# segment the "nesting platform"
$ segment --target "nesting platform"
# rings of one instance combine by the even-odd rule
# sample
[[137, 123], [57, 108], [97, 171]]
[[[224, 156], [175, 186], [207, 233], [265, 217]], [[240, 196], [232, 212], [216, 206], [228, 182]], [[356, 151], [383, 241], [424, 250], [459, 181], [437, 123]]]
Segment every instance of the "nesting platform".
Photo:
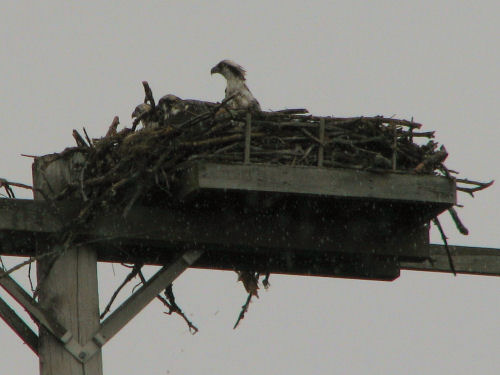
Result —
[[[176, 197], [176, 204], [133, 207], [124, 219], [121, 209], [104, 210], [80, 230], [77, 242], [91, 243], [97, 250], [101, 261], [142, 262], [153, 264], [166, 264], [181, 251], [192, 249], [206, 250], [204, 254], [193, 266], [202, 268], [251, 270], [264, 272], [393, 280], [399, 276], [401, 261], [423, 261], [429, 257], [428, 221], [455, 203], [455, 182], [445, 177], [329, 168], [247, 164], [224, 164], [199, 161], [185, 168], [172, 190]], [[80, 212], [81, 204], [77, 202], [50, 203], [38, 201], [4, 201], [1, 215], [4, 228], [18, 226], [17, 234], [10, 232], [2, 242], [2, 253], [8, 253], [9, 241], [18, 256], [21, 248], [28, 254], [33, 252], [35, 240], [49, 241], [51, 237]], [[54, 184], [64, 186], [72, 174], [61, 172]], [[76, 163], [56, 162], [74, 170]], [[6, 203], [12, 205], [11, 217]]]

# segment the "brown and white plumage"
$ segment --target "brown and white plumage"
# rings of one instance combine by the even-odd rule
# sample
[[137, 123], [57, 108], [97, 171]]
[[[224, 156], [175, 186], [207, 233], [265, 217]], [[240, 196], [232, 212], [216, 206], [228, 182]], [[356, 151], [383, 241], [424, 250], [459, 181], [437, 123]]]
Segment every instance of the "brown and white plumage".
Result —
[[[131, 116], [134, 119], [139, 118], [137, 117], [143, 116], [140, 121], [144, 129], [153, 129], [158, 128], [159, 124], [152, 110], [152, 106], [146, 103], [142, 103], [137, 105], [133, 112]], [[143, 115], [148, 112], [150, 114]]]
[[168, 94], [160, 98], [157, 106], [160, 110], [164, 125], [178, 125], [190, 120], [194, 117], [212, 110], [216, 105], [215, 103], [190, 99], [182, 99], [172, 94]]
[[242, 282], [247, 293], [251, 294], [256, 297], [259, 298], [258, 293], [259, 286], [258, 285], [258, 278], [259, 274], [254, 272], [248, 271], [236, 271], [238, 275], [238, 281]]
[[211, 74], [219, 73], [226, 79], [227, 83], [225, 91], [225, 99], [235, 96], [227, 104], [230, 109], [248, 109], [254, 111], [259, 111], [261, 110], [259, 102], [257, 101], [248, 88], [245, 82], [246, 80], [245, 76], [246, 72], [240, 65], [230, 60], [223, 60], [211, 69]]

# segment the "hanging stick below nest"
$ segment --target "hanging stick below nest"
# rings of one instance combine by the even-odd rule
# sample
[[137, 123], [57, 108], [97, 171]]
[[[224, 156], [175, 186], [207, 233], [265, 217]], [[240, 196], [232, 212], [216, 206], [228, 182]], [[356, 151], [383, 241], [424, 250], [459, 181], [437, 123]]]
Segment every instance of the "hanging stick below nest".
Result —
[[[180, 315], [185, 321], [189, 329], [192, 334], [196, 334], [198, 332], [198, 328], [188, 319], [182, 310], [175, 301], [175, 297], [173, 293], [172, 284], [171, 284], [166, 287], [164, 292], [165, 296], [157, 295], [157, 299], [161, 301], [169, 310], [164, 314], [170, 315], [173, 313]], [[140, 270], [138, 274], [140, 278], [142, 283], [145, 284], [146, 280], [144, 276]]]
[[234, 326], [233, 325], [233, 329], [236, 329], [239, 323], [242, 319], [244, 319], [245, 314], [248, 310], [253, 294], [251, 293], [252, 292], [248, 293], [248, 296], [244, 305], [243, 305], [237, 320]]
[[433, 222], [438, 228], [440, 232], [447, 254], [449, 262], [450, 268], [455, 276], [456, 276], [456, 272], [451, 254], [449, 247], [448, 248], [447, 238], [441, 225], [440, 222], [437, 217], [432, 220]]
[[142, 263], [138, 263], [133, 266], [132, 271], [128, 274], [124, 280], [117, 289], [116, 289], [107, 305], [103, 311], [100, 315], [100, 319], [103, 319], [105, 315], [109, 312], [112, 305], [119, 293], [127, 283], [131, 281], [141, 270], [143, 266], [143, 264]]

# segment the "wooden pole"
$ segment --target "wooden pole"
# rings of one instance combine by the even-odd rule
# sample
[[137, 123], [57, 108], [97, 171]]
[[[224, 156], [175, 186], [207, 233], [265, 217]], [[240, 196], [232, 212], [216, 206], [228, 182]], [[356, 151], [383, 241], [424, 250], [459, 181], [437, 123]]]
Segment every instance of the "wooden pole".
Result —
[[[50, 259], [41, 259], [37, 264], [37, 275], [39, 286], [39, 300], [41, 307], [53, 313], [57, 320], [68, 329], [81, 346], [85, 345], [99, 329], [99, 313], [97, 275], [97, 255], [95, 250], [89, 247], [70, 247], [62, 253], [52, 265]], [[45, 375], [63, 374], [82, 375], [102, 375], [102, 357], [100, 349], [91, 359], [83, 363], [77, 360], [56, 337], [40, 326], [39, 339], [39, 352], [40, 374]], [[61, 158], [56, 158], [50, 155], [36, 159], [33, 165], [33, 186], [41, 191], [35, 193], [35, 200], [43, 200], [44, 196], [49, 199], [54, 197], [70, 183], [79, 181], [79, 174], [84, 162], [81, 154], [75, 153]]]

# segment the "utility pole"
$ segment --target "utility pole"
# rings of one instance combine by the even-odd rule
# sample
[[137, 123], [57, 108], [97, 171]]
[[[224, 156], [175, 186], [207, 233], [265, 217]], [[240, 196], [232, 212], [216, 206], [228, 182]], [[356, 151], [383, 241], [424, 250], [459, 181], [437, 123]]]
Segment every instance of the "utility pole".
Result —
[[[78, 150], [36, 158], [33, 168], [35, 200], [0, 199], [0, 254], [30, 257], [37, 256], [38, 301], [15, 282], [6, 272], [0, 271], [0, 284], [39, 324], [38, 336], [7, 303], [0, 299], [0, 316], [39, 357], [41, 375], [103, 375], [101, 347], [189, 267], [316, 276], [341, 277], [390, 281], [397, 279], [402, 269], [451, 273], [450, 255], [455, 263], [454, 271], [461, 273], [500, 276], [500, 249], [429, 245], [429, 220], [456, 204], [456, 183], [452, 179], [430, 175], [386, 173], [322, 167], [324, 150], [319, 149], [318, 167], [298, 167], [285, 165], [251, 164], [250, 140], [246, 140], [245, 162], [234, 164], [194, 161], [179, 175], [174, 195], [180, 205], [156, 207], [136, 204], [123, 216], [123, 209], [98, 210], [99, 214], [88, 217], [83, 226], [78, 219], [87, 206], [82, 191], [62, 201], [55, 199], [68, 189], [83, 188], [81, 181], [86, 163], [84, 155]], [[159, 265], [163, 267], [101, 322], [99, 315], [97, 261]], [[251, 119], [247, 117], [246, 135], [251, 135]], [[324, 124], [320, 124], [318, 139], [323, 140]], [[263, 202], [270, 197], [271, 204], [262, 210]]]
[[[62, 250], [62, 254], [55, 258], [50, 256], [45, 258], [41, 258], [37, 265], [37, 276], [39, 288], [39, 301], [40, 307], [49, 312], [68, 330], [73, 337], [65, 344], [41, 325], [39, 332], [39, 353], [40, 374], [45, 375], [67, 374], [78, 375], [102, 375], [102, 359], [101, 348], [88, 361], [78, 361], [75, 357], [75, 353], [70, 353], [72, 340], [82, 346], [88, 342], [98, 330], [100, 326], [97, 272], [97, 259], [96, 250], [90, 247], [84, 246], [75, 247], [71, 245], [66, 250], [63, 244], [56, 244], [58, 248]], [[75, 171], [74, 164], [80, 162], [81, 154], [74, 154], [70, 160], [61, 159], [49, 163], [43, 158], [37, 159], [33, 166], [33, 185], [35, 189], [35, 200], [52, 199], [66, 187], [70, 184], [78, 181]], [[53, 251], [53, 248], [49, 249], [42, 245], [43, 251]]]

